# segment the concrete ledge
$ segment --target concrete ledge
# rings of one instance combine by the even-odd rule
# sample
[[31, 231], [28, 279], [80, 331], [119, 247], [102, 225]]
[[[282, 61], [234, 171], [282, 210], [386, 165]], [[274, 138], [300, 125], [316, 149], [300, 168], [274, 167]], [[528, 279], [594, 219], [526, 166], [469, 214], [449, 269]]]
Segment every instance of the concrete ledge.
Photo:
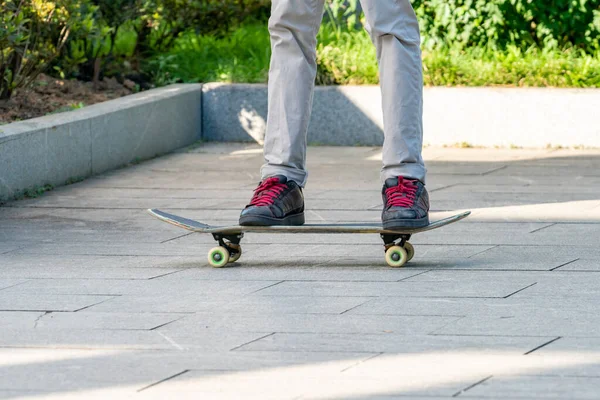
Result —
[[[600, 147], [600, 125], [597, 121], [598, 107], [600, 103], [600, 89], [534, 89], [512, 88], [426, 88], [424, 96], [424, 143], [434, 145], [449, 145], [465, 142], [475, 146], [497, 146], [544, 147], [548, 145], [569, 147], [576, 146]], [[341, 87], [316, 87], [308, 137], [309, 143], [328, 145], [381, 145], [383, 141], [380, 88], [373, 86], [345, 86]], [[263, 141], [267, 109], [267, 91], [265, 85], [242, 85], [208, 84], [203, 86], [203, 139], [214, 141]]]
[[58, 114], [0, 126], [0, 201], [11, 199], [18, 192], [28, 188], [49, 184], [60, 185], [73, 178], [82, 178], [122, 166], [132, 161], [150, 158], [193, 143], [201, 138], [201, 85], [175, 85], [149, 91], [102, 103], [71, 112]]
[[[10, 199], [21, 190], [47, 184], [60, 185], [73, 178], [82, 178], [122, 166], [132, 161], [150, 158], [190, 144], [199, 139], [210, 141], [262, 142], [265, 134], [267, 106], [267, 85], [234, 85], [213, 83], [204, 85], [174, 85], [87, 107], [76, 111], [0, 126], [0, 202]], [[475, 146], [494, 146], [545, 147], [549, 145], [571, 147], [575, 146], [600, 147], [600, 125], [597, 121], [600, 90], [484, 88], [425, 88], [425, 144], [446, 145], [465, 142]], [[317, 145], [378, 146], [383, 143], [383, 135], [380, 92], [377, 86], [342, 86], [316, 88], [308, 137], [309, 143]]]

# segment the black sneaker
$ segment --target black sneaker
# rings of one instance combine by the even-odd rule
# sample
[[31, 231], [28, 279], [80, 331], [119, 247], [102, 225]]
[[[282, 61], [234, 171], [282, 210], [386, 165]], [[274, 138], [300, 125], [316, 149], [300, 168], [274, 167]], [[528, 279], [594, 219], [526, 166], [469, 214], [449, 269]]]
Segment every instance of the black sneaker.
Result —
[[279, 175], [268, 178], [261, 182], [255, 190], [251, 201], [242, 212], [238, 224], [248, 226], [296, 225], [301, 225], [305, 223], [304, 210], [304, 200], [302, 190], [295, 181], [288, 180], [284, 175]]
[[383, 229], [419, 228], [429, 225], [429, 219], [428, 215], [429, 207], [429, 197], [424, 185], [421, 181], [400, 177], [395, 178], [388, 178], [385, 182], [382, 191], [384, 207], [382, 214]]

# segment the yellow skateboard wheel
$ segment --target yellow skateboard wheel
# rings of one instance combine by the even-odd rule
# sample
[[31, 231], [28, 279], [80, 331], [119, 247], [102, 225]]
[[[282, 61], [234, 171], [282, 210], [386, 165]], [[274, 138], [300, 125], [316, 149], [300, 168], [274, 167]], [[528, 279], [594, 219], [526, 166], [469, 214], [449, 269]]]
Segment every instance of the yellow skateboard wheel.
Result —
[[411, 243], [407, 242], [403, 246], [407, 253], [408, 258], [407, 261], [408, 262], [412, 260], [415, 254], [415, 250], [413, 245]]
[[399, 246], [391, 246], [386, 252], [386, 260], [387, 264], [391, 267], [398, 268], [404, 266], [408, 260], [408, 256], [407, 251], [403, 248]]
[[229, 261], [227, 262], [232, 263], [238, 261], [242, 254], [242, 250], [241, 246], [238, 246], [237, 251], [238, 252], [233, 255], [230, 255]]
[[208, 256], [208, 261], [211, 266], [216, 268], [220, 268], [228, 264], [230, 258], [229, 253], [226, 248], [220, 246], [214, 248], [209, 251]]

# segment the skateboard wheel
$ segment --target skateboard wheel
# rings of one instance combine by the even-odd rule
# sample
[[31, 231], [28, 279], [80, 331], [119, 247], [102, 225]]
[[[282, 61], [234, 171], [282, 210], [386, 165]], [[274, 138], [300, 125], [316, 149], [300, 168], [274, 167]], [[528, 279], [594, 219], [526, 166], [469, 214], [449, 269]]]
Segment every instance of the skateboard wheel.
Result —
[[408, 260], [408, 256], [407, 251], [403, 248], [399, 246], [391, 246], [386, 252], [386, 260], [387, 264], [391, 267], [399, 268], [406, 264]]
[[229, 261], [229, 253], [226, 248], [220, 246], [214, 248], [209, 251], [208, 256], [208, 261], [211, 266], [216, 268], [220, 268], [226, 265]]
[[237, 253], [230, 255], [229, 261], [227, 262], [232, 263], [238, 261], [242, 254], [242, 249], [240, 246], [237, 250]]
[[407, 262], [411, 261], [413, 258], [415, 254], [415, 250], [413, 245], [411, 243], [407, 242], [403, 246], [407, 253]]

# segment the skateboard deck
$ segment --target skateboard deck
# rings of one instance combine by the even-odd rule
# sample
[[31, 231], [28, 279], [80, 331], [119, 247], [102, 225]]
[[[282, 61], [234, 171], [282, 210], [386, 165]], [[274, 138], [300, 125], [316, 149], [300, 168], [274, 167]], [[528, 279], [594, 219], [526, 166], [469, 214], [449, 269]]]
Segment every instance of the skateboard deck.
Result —
[[264, 233], [293, 233], [350, 234], [380, 234], [384, 241], [386, 252], [386, 262], [393, 267], [401, 267], [414, 256], [414, 247], [408, 242], [413, 234], [433, 230], [461, 220], [469, 216], [472, 212], [468, 211], [447, 218], [435, 221], [424, 227], [418, 228], [409, 228], [398, 230], [385, 230], [380, 224], [370, 223], [313, 224], [306, 224], [299, 226], [241, 226], [237, 225], [225, 226], [213, 226], [197, 221], [172, 214], [156, 209], [149, 209], [148, 212], [157, 219], [192, 232], [212, 234], [215, 240], [219, 242], [220, 246], [213, 249], [209, 252], [209, 263], [214, 267], [223, 267], [228, 263], [237, 261], [241, 255], [241, 249], [240, 242], [245, 232]]

